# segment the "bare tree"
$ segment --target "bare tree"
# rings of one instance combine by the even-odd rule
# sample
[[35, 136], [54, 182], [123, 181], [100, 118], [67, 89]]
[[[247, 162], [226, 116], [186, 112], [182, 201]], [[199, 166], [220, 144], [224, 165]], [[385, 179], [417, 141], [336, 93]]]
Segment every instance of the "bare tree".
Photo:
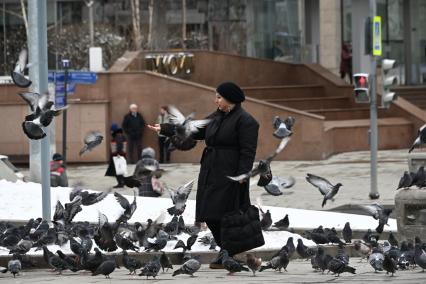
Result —
[[135, 51], [136, 50], [140, 48], [142, 43], [141, 27], [140, 22], [140, 0], [130, 0], [131, 5], [132, 17], [133, 37], [133, 42]]
[[28, 22], [24, 0], [21, 0], [20, 3], [21, 3], [22, 17], [22, 18], [24, 22], [27, 38], [28, 38]]
[[152, 34], [153, 18], [154, 0], [149, 0], [149, 4], [148, 8], [149, 14], [149, 19], [148, 36], [148, 40], [147, 38], [148, 43], [147, 45], [149, 49], [152, 49]]

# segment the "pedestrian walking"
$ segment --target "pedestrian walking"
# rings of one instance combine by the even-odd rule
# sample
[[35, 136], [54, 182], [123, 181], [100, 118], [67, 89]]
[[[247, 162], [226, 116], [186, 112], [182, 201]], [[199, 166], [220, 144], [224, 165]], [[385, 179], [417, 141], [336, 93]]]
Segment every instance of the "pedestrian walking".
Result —
[[68, 180], [66, 172], [66, 168], [63, 162], [63, 157], [60, 153], [56, 153], [52, 156], [52, 160], [50, 163], [50, 168], [51, 186], [54, 187], [68, 187]]
[[[243, 211], [250, 207], [249, 188], [249, 183], [245, 181], [237, 182], [230, 180], [226, 176], [236, 176], [247, 172], [252, 169], [256, 153], [259, 125], [257, 121], [246, 111], [242, 108], [241, 104], [245, 99], [244, 93], [239, 86], [231, 82], [225, 82], [218, 86], [216, 90], [215, 103], [218, 109], [208, 117], [212, 121], [192, 137], [199, 140], [205, 140], [206, 146], [202, 154], [196, 199], [196, 222], [206, 222], [213, 235], [218, 246], [222, 247], [221, 221], [224, 216], [232, 212]], [[173, 135], [175, 126], [167, 123], [148, 127], [164, 135], [169, 136]], [[244, 242], [252, 242], [259, 236], [253, 234], [252, 238], [248, 238], [235, 245], [228, 254], [232, 256], [243, 251], [242, 247], [247, 247]], [[210, 264], [210, 268], [223, 268], [221, 256]], [[252, 230], [253, 226], [247, 226], [248, 230]], [[236, 234], [240, 234], [239, 230], [234, 230]]]
[[[159, 134], [158, 136], [159, 154], [159, 162], [162, 163], [169, 163], [170, 161], [170, 156], [171, 152], [169, 148], [170, 144], [169, 138], [164, 135]], [[167, 106], [161, 106], [160, 109], [160, 113], [157, 119], [157, 123], [160, 124], [170, 123], [169, 117], [168, 108]]]
[[128, 159], [130, 164], [135, 164], [139, 160], [139, 156], [142, 150], [142, 142], [145, 124], [144, 118], [138, 111], [138, 106], [135, 104], [131, 104], [129, 107], [129, 111], [124, 117], [122, 125], [125, 135], [126, 133], [128, 144]]
[[342, 79], [345, 79], [346, 75], [346, 73], [349, 77], [350, 84], [352, 84], [352, 53], [351, 48], [349, 43], [345, 43], [343, 44], [342, 45], [341, 57], [340, 70], [340, 74]]
[[115, 122], [111, 126], [111, 134], [110, 151], [110, 155], [109, 164], [105, 176], [112, 176], [116, 177], [117, 183], [113, 188], [124, 188], [124, 177], [121, 173], [117, 175], [116, 171], [116, 167], [114, 163], [114, 157], [120, 156], [126, 159], [126, 149], [127, 143], [126, 138], [123, 132], [123, 129], [119, 127]]

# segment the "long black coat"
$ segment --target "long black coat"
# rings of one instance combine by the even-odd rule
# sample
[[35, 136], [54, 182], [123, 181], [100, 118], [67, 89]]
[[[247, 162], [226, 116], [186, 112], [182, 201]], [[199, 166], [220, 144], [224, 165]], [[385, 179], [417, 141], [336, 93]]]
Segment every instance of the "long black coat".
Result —
[[136, 140], [140, 139], [143, 134], [144, 129], [145, 125], [145, 121], [142, 115], [138, 112], [137, 112], [136, 116], [133, 116], [130, 112], [125, 115], [122, 123], [122, 127], [125, 133], [128, 137], [129, 139]]
[[[230, 180], [225, 176], [235, 176], [247, 172], [252, 169], [256, 153], [259, 125], [257, 121], [239, 105], [236, 105], [230, 113], [225, 113], [219, 110], [209, 116], [212, 120], [203, 131], [200, 131], [194, 138], [201, 140], [204, 139], [207, 147], [204, 149], [201, 161], [201, 167], [199, 175], [196, 202], [196, 221], [219, 220], [227, 213], [250, 205], [249, 190], [249, 182], [242, 183]], [[170, 135], [169, 131], [164, 131], [162, 126], [162, 134]]]

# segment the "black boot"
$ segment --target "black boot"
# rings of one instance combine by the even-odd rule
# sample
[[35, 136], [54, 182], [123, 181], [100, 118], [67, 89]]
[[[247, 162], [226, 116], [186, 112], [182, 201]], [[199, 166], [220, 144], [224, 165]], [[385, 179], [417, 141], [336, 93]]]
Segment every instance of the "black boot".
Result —
[[211, 263], [210, 261], [209, 268], [212, 269], [224, 269], [222, 262], [222, 257], [220, 253], [220, 251], [218, 255]]

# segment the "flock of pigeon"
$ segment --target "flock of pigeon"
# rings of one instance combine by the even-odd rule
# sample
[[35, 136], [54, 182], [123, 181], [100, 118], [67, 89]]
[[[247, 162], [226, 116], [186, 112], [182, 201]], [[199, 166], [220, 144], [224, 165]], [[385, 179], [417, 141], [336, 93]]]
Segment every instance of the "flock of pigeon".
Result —
[[[94, 275], [104, 275], [108, 277], [119, 265], [119, 258], [130, 274], [136, 274], [139, 269], [139, 276], [155, 277], [160, 273], [174, 268], [168, 256], [163, 250], [169, 241], [176, 241], [174, 249], [181, 249], [183, 265], [174, 271], [172, 275], [186, 274], [192, 276], [202, 267], [198, 256], [190, 254], [191, 248], [197, 241], [215, 251], [216, 244], [211, 234], [199, 238], [200, 227], [194, 226], [186, 226], [182, 216], [186, 202], [193, 186], [193, 180], [175, 189], [167, 188], [174, 205], [166, 210], [172, 217], [170, 222], [164, 223], [164, 213], [155, 220], [148, 219], [145, 226], [139, 222], [132, 224], [127, 223], [137, 209], [136, 194], [132, 202], [117, 192], [113, 194], [124, 211], [115, 222], [110, 222], [104, 214], [100, 213], [97, 225], [86, 222], [73, 222], [74, 217], [82, 210], [82, 206], [90, 206], [103, 200], [110, 192], [91, 193], [76, 185], [70, 193], [69, 202], [63, 205], [58, 200], [52, 223], [39, 218], [29, 220], [26, 225], [19, 226], [6, 222], [0, 222], [0, 247], [7, 249], [12, 256], [7, 267], [0, 269], [4, 273], [10, 271], [14, 277], [24, 268], [31, 268], [34, 264], [28, 252], [33, 248], [43, 251], [44, 262], [61, 275], [63, 270], [78, 271], [89, 271]], [[270, 269], [277, 271], [286, 270], [292, 256], [297, 252], [302, 258], [310, 259], [313, 269], [317, 271], [330, 271], [338, 276], [344, 272], [355, 273], [356, 269], [349, 265], [349, 256], [344, 249], [345, 244], [352, 242], [352, 231], [348, 222], [342, 232], [342, 240], [335, 229], [319, 227], [313, 230], [304, 232], [304, 236], [319, 245], [332, 243], [340, 246], [335, 256], [328, 255], [322, 246], [308, 247], [304, 245], [302, 239], [298, 239], [296, 248], [292, 237], [288, 238], [287, 243], [266, 262], [251, 253], [247, 253], [245, 262], [239, 261], [229, 256], [225, 249], [220, 252], [224, 268], [231, 274], [243, 271], [261, 272]], [[426, 268], [426, 245], [418, 238], [399, 243], [391, 232], [388, 240], [381, 245], [378, 241], [392, 211], [376, 203], [359, 207], [379, 222], [374, 234], [370, 229], [362, 240], [354, 242], [355, 249], [368, 260], [374, 271], [385, 271], [393, 275], [397, 269], [408, 269], [418, 266]], [[251, 171], [242, 175], [228, 178], [235, 181], [247, 180], [259, 175], [258, 185], [271, 195], [278, 196], [296, 183], [293, 177], [286, 179], [271, 174], [271, 162], [288, 144], [291, 138], [295, 119], [289, 116], [285, 121], [276, 116], [273, 121], [274, 132], [273, 136], [280, 140], [276, 149], [271, 155], [259, 161]], [[23, 92], [18, 94], [29, 104], [31, 112], [22, 124], [23, 131], [31, 139], [41, 139], [46, 136], [43, 127], [47, 127], [65, 108], [56, 108], [49, 95], [29, 92]], [[177, 108], [169, 106], [171, 121], [175, 126], [175, 134], [170, 138], [173, 146], [180, 150], [190, 150], [196, 143], [192, 136], [209, 123], [209, 119], [194, 120], [194, 112], [185, 117]], [[330, 200], [334, 200], [342, 184], [338, 183], [334, 184], [322, 177], [308, 173], [306, 177], [307, 182], [316, 187], [323, 196], [322, 207]], [[27, 50], [22, 50], [11, 78], [18, 87], [27, 88], [32, 84], [23, 74], [27, 67]], [[414, 185], [420, 188], [426, 186], [426, 174], [422, 166], [416, 173], [405, 172], [397, 188], [408, 188]], [[274, 227], [283, 230], [291, 230], [288, 215], [273, 224], [269, 209], [265, 212], [259, 204], [262, 230], [268, 230]], [[85, 137], [81, 155], [102, 143], [104, 137], [97, 131], [91, 131]], [[129, 250], [136, 252], [156, 252], [148, 262], [144, 263], [128, 254]], [[426, 125], [424, 125], [409, 152], [426, 142]], [[60, 250], [53, 252], [48, 249], [53, 243], [62, 247], [68, 244], [74, 255], [66, 255]], [[136, 177], [127, 177], [126, 184], [138, 185]], [[190, 235], [187, 241], [178, 240], [177, 236], [183, 233]], [[112, 255], [107, 252], [116, 252], [121, 248], [121, 255]]]

